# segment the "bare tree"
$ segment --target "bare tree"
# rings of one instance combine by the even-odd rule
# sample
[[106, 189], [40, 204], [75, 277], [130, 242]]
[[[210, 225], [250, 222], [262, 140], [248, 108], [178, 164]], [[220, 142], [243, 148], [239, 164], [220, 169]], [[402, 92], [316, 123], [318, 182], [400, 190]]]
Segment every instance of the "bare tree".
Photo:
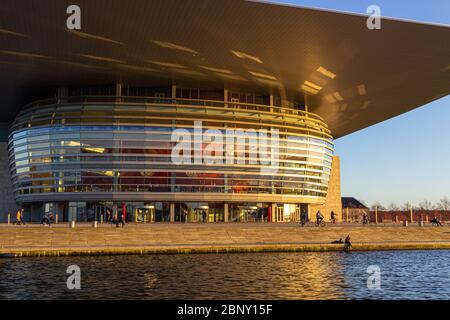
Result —
[[376, 202], [372, 204], [371, 209], [371, 211], [375, 211], [375, 209], [376, 207], [378, 211], [386, 211], [386, 209], [380, 202], [376, 201]]
[[412, 208], [411, 207], [415, 208], [414, 207], [411, 202], [407, 201], [402, 207], [402, 211], [408, 211]]
[[368, 207], [367, 203], [363, 200], [357, 200], [366, 207]]
[[388, 206], [388, 210], [391, 211], [398, 211], [399, 209], [399, 208], [395, 203], [391, 202]]
[[418, 207], [422, 210], [429, 211], [427, 210], [431, 210], [433, 209], [433, 205], [432, 204], [429, 200], [425, 199], [424, 200], [424, 201], [419, 203]]
[[437, 203], [436, 208], [440, 210], [444, 210], [446, 211], [450, 210], [450, 200], [447, 196], [443, 196], [445, 197], [441, 198], [439, 202]]

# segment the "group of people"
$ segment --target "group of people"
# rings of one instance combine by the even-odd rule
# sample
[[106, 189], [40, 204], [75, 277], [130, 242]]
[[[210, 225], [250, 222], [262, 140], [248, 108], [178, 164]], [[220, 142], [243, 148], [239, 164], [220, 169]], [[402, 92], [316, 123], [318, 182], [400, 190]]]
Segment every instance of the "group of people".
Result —
[[[320, 210], [316, 213], [316, 223], [319, 227], [319, 225], [323, 225], [324, 217]], [[337, 222], [337, 214], [333, 211], [331, 211], [330, 217], [330, 221], [332, 224], [336, 224]]]
[[[316, 214], [316, 225], [319, 226], [323, 226], [324, 224], [324, 217], [320, 210], [318, 210]], [[300, 216], [300, 223], [303, 227], [307, 222], [308, 220], [308, 216], [307, 212], [303, 211]], [[336, 215], [333, 210], [331, 213], [331, 221], [334, 225], [337, 221], [337, 215]]]
[[350, 234], [349, 236], [348, 234], [344, 241], [341, 237], [339, 240], [332, 241], [331, 243], [334, 244], [344, 244], [344, 251], [348, 251], [350, 250], [352, 246], [350, 238]]
[[[110, 222], [114, 224], [115, 224], [118, 228], [120, 224], [123, 228], [125, 224], [125, 223], [123, 215], [116, 213], [113, 217], [109, 208], [106, 212], [106, 222]], [[55, 221], [54, 216], [52, 212], [49, 213], [44, 215], [40, 221], [40, 224], [46, 226], [51, 226]], [[24, 216], [24, 209], [22, 208], [16, 212], [16, 219], [14, 223], [18, 225], [25, 225]]]
[[16, 221], [14, 222], [18, 225], [22, 225], [21, 224], [25, 225], [25, 222], [23, 216], [24, 209], [23, 208], [19, 210], [18, 210], [16, 214]]
[[[316, 225], [319, 226], [324, 225], [324, 216], [319, 209], [316, 214]], [[301, 226], [305, 225], [308, 220], [308, 215], [306, 212], [302, 212], [300, 216], [300, 223], [303, 225]], [[333, 225], [337, 223], [337, 214], [333, 211], [331, 211], [330, 217], [330, 221]], [[368, 213], [364, 212], [363, 215], [363, 224], [369, 224], [370, 221]]]
[[[116, 213], [112, 218], [111, 222], [117, 226], [118, 228], [120, 223], [122, 227], [123, 228], [125, 224], [123, 215], [121, 214]], [[108, 208], [106, 213], [107, 215], [107, 217], [111, 217], [111, 212]], [[109, 222], [109, 219], [108, 220]]]
[[[324, 216], [323, 215], [319, 209], [316, 214], [316, 223], [318, 226], [323, 225]], [[367, 212], [363, 212], [362, 219], [362, 223], [365, 224], [369, 224], [370, 222], [369, 214]], [[440, 220], [439, 221], [435, 215], [429, 222], [433, 225], [439, 226], [443, 226]], [[337, 220], [337, 216], [334, 211], [331, 211], [331, 218], [330, 220], [332, 224], [336, 224]], [[306, 213], [302, 213], [301, 218], [301, 222], [303, 226], [306, 223], [307, 219], [307, 215]]]
[[[316, 212], [316, 225], [320, 226], [324, 224], [324, 217], [320, 210]], [[300, 215], [300, 223], [303, 227], [308, 221], [308, 216], [307, 212], [303, 211]], [[337, 215], [336, 215], [333, 210], [331, 213], [331, 221], [334, 225], [337, 221]]]

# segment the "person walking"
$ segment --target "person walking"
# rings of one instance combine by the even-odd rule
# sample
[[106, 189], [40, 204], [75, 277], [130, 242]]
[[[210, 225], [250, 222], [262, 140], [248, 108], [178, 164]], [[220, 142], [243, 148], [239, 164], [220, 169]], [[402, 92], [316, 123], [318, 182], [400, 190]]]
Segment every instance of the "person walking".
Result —
[[117, 214], [115, 214], [112, 219], [112, 223], [116, 225], [117, 228], [119, 224], [119, 223]]
[[25, 224], [23, 220], [22, 213], [23, 215], [23, 210], [22, 212], [23, 208], [22, 210], [18, 210], [16, 214], [16, 224], [18, 225]]
[[52, 212], [50, 212], [48, 218], [49, 222], [49, 226], [54, 223], [54, 217]]
[[119, 227], [119, 224], [121, 224], [123, 229], [124, 225], [124, 223], [122, 215], [120, 215], [117, 213], [115, 214], [114, 215], [113, 220], [112, 222], [117, 226], [115, 227]]
[[304, 211], [302, 211], [300, 217], [300, 223], [302, 227], [306, 225], [305, 224], [307, 223], [308, 216], [307, 218], [307, 213]]
[[331, 211], [331, 220], [333, 224], [336, 224], [336, 215], [334, 211]]
[[24, 210], [23, 207], [20, 211], [20, 220], [21, 224], [25, 225], [24, 216]]
[[368, 215], [365, 211], [363, 214], [363, 224], [368, 224], [369, 220], [368, 222]]
[[16, 213], [16, 219], [15, 223], [18, 225], [20, 225], [21, 218], [20, 217], [20, 211], [19, 209]]

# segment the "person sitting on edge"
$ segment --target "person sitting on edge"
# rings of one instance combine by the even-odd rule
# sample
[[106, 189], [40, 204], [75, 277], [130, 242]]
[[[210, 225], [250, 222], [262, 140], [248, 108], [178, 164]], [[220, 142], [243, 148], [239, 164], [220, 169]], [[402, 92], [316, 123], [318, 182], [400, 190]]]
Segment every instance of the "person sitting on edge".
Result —
[[321, 224], [323, 220], [323, 216], [321, 212], [320, 213], [320, 209], [316, 214], [316, 221], [317, 225], [320, 225]]
[[344, 250], [350, 250], [352, 245], [351, 244], [350, 237], [348, 234], [346, 238], [345, 237], [344, 246]]

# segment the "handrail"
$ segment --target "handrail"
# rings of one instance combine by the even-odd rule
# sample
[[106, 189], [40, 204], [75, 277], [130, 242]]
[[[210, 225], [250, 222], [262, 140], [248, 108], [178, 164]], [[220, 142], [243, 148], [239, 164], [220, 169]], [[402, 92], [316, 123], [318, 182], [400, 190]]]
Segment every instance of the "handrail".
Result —
[[183, 98], [154, 97], [136, 96], [66, 96], [68, 97], [51, 98], [38, 100], [25, 105], [21, 111], [24, 111], [30, 107], [41, 106], [56, 104], [62, 102], [67, 103], [106, 102], [124, 103], [128, 102], [132, 103], [137, 101], [147, 103], [176, 104], [180, 104], [200, 106], [215, 106], [233, 109], [264, 111], [283, 113], [295, 115], [301, 115], [309, 117], [319, 120], [323, 122], [324, 120], [321, 116], [307, 111], [283, 107], [257, 104], [252, 104], [246, 103], [215, 100], [189, 99]]

